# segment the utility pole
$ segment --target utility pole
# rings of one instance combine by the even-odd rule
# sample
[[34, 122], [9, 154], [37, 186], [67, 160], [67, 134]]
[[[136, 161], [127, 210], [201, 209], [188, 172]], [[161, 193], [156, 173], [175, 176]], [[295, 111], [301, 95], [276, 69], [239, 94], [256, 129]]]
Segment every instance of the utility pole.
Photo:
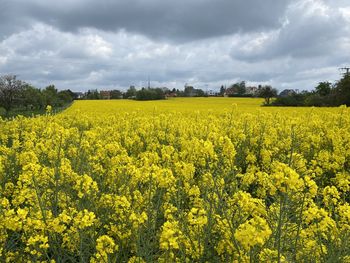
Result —
[[338, 70], [345, 71], [345, 73], [341, 73], [345, 76], [346, 76], [350, 74], [350, 67], [341, 67], [343, 68], [338, 68], [340, 69]]
[[150, 89], [150, 76], [148, 74], [148, 89]]

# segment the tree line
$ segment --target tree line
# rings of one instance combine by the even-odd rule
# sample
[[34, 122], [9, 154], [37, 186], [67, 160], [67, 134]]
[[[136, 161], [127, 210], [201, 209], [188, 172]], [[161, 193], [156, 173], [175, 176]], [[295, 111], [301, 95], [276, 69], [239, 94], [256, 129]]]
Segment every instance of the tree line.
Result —
[[[44, 110], [48, 104], [55, 108], [64, 106], [70, 103], [75, 99], [86, 99], [90, 100], [105, 99], [124, 99], [147, 100], [160, 100], [169, 97], [205, 97], [209, 95], [202, 90], [186, 84], [184, 90], [163, 88], [143, 88], [138, 90], [132, 85], [125, 93], [119, 90], [99, 91], [97, 89], [89, 90], [83, 94], [78, 95], [70, 90], [66, 90], [58, 91], [54, 85], [50, 85], [43, 89], [37, 88], [25, 82], [18, 79], [16, 75], [5, 75], [0, 77], [0, 107], [4, 109], [7, 115], [11, 110], [24, 111], [36, 111]], [[270, 104], [270, 98], [277, 96], [277, 90], [269, 86], [261, 86], [253, 93], [247, 93], [248, 87], [246, 87], [245, 82], [244, 81], [233, 84], [227, 89], [222, 86], [219, 92], [214, 95], [219, 96], [252, 97], [260, 97], [265, 98], [265, 104]]]
[[97, 89], [89, 90], [78, 99], [96, 100], [103, 99], [126, 99], [147, 100], [154, 100], [165, 99], [167, 94], [166, 90], [165, 90], [161, 88], [143, 88], [139, 90], [136, 90], [136, 88], [132, 86], [125, 92], [123, 92], [119, 90], [99, 91]]
[[327, 81], [321, 82], [316, 86], [314, 90], [310, 91], [304, 91], [300, 93], [295, 92], [291, 92], [289, 95], [284, 97], [280, 96], [275, 100], [270, 105], [279, 106], [336, 106], [345, 105], [350, 106], [350, 74], [345, 74], [341, 79], [333, 84]]
[[[0, 105], [8, 114], [12, 109], [17, 109], [25, 111], [40, 110], [44, 110], [48, 104], [54, 107], [62, 107], [70, 103], [75, 99], [124, 99], [147, 100], [156, 100], [165, 99], [168, 97], [205, 97], [209, 95], [201, 89], [197, 89], [186, 84], [184, 90], [163, 88], [144, 88], [137, 90], [133, 85], [125, 92], [118, 90], [105, 91], [91, 90], [80, 96], [70, 90], [66, 90], [58, 91], [54, 85], [50, 85], [43, 89], [40, 89], [20, 80], [14, 75], [5, 75], [0, 77]], [[216, 96], [242, 97], [260, 97], [265, 99], [265, 105], [280, 106], [333, 106], [346, 105], [350, 106], [350, 74], [345, 74], [340, 80], [333, 84], [327, 81], [319, 83], [313, 91], [304, 91], [300, 93], [293, 91], [286, 96], [277, 96], [277, 90], [268, 85], [255, 87], [247, 87], [244, 81], [233, 84], [226, 88], [222, 86]], [[276, 97], [276, 100], [271, 99]]]
[[127, 91], [123, 92], [119, 90], [102, 91], [98, 91], [97, 89], [92, 90], [88, 90], [80, 99], [89, 99], [93, 100], [100, 99], [124, 99], [147, 100], [154, 100], [165, 99], [168, 97], [201, 97], [216, 96], [239, 97], [260, 97], [265, 98], [266, 104], [270, 104], [270, 99], [277, 96], [277, 90], [268, 85], [255, 87], [246, 87], [245, 82], [244, 81], [230, 85], [228, 89], [221, 85], [220, 92], [210, 93], [206, 92], [199, 88], [195, 88], [189, 85], [185, 85], [184, 90], [174, 89], [169, 89], [165, 87], [161, 88], [152, 88], [150, 87], [146, 88], [144, 87], [138, 90], [132, 85]]
[[25, 82], [18, 79], [16, 75], [5, 75], [0, 77], [0, 107], [4, 109], [7, 115], [11, 110], [28, 111], [39, 110], [43, 110], [49, 105], [53, 107], [62, 107], [72, 102], [76, 95], [71, 90], [66, 90], [58, 91], [54, 85], [50, 85], [43, 89], [37, 88]]

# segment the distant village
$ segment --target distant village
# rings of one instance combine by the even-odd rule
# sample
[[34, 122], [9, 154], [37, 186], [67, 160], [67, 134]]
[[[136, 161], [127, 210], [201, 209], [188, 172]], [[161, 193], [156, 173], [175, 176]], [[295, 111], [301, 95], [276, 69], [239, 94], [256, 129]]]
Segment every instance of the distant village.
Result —
[[[130, 86], [128, 90], [123, 92], [119, 90], [89, 90], [86, 92], [75, 92], [75, 99], [101, 99], [105, 100], [114, 99], [136, 99], [141, 96], [137, 95], [153, 92], [155, 94], [160, 94], [159, 99], [163, 98], [178, 97], [260, 97], [261, 92], [266, 86], [259, 85], [257, 86], [246, 86], [245, 82], [243, 81], [238, 83], [233, 84], [228, 87], [222, 85], [219, 90], [215, 90], [209, 89], [204, 90], [199, 88], [195, 88], [194, 86], [186, 84], [185, 85], [183, 90], [175, 89], [176, 88], [170, 89], [166, 87], [158, 87], [154, 88], [149, 86], [138, 89], [134, 86]], [[278, 96], [283, 97], [287, 97], [294, 94], [298, 94], [300, 90], [286, 89], [278, 93]], [[275, 90], [276, 94], [277, 95], [277, 90]]]
[[345, 105], [350, 106], [350, 68], [345, 68], [346, 70], [341, 79], [333, 83], [327, 81], [319, 82], [315, 89], [310, 91], [302, 91], [290, 89], [286, 89], [278, 93], [277, 90], [269, 85], [247, 86], [244, 81], [238, 82], [227, 87], [223, 85], [217, 90], [212, 90], [196, 88], [191, 85], [185, 84], [183, 91], [175, 88], [171, 89], [164, 87], [151, 87], [150, 81], [147, 88], [143, 87], [138, 89], [134, 86], [130, 86], [126, 91], [115, 90], [89, 90], [86, 92], [74, 92], [70, 90], [59, 90], [53, 85], [49, 85], [43, 89], [37, 88], [30, 84], [18, 79], [16, 75], [6, 75], [0, 76], [0, 116], [14, 116], [25, 113], [42, 112], [49, 105], [55, 108], [60, 108], [68, 106], [72, 101], [77, 99], [84, 100], [97, 100], [101, 99], [105, 100], [118, 99], [153, 100], [159, 100], [176, 97], [259, 97], [265, 100], [263, 105], [268, 106], [336, 106]]

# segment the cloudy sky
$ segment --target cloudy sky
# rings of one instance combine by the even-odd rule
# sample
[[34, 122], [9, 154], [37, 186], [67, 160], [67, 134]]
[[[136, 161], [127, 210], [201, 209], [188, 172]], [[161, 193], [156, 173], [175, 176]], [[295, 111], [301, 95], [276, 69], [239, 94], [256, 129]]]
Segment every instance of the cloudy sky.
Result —
[[214, 89], [240, 81], [245, 81], [250, 85], [269, 84], [278, 89], [292, 88], [301, 90], [313, 88], [318, 82], [327, 80], [333, 82], [340, 77], [339, 67], [350, 66], [350, 0], [170, 0], [0, 0], [0, 74], [16, 74], [20, 79], [42, 88], [50, 84], [55, 84], [57, 88], [84, 91], [90, 89], [125, 89], [131, 85], [138, 87], [146, 86], [149, 75], [152, 86], [164, 86], [181, 89], [187, 83], [203, 89]]

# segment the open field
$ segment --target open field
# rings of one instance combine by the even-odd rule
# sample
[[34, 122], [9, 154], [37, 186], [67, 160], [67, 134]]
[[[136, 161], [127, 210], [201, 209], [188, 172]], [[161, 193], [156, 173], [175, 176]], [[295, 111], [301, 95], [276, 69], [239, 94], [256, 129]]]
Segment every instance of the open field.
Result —
[[18, 117], [10, 121], [0, 120], [0, 262], [7, 262], [216, 262], [350, 262], [350, 108], [292, 108], [260, 107], [262, 99], [210, 98], [179, 99], [140, 102], [125, 100], [103, 101], [76, 101], [71, 107], [56, 115], [47, 115], [34, 118]]

